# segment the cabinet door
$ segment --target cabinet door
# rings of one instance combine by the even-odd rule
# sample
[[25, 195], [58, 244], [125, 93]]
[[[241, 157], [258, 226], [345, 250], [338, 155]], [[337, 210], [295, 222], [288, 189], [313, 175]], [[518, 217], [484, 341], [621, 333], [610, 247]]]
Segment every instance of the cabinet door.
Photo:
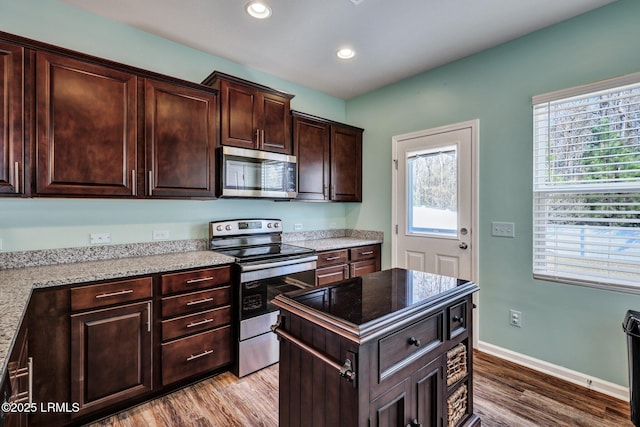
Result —
[[273, 94], [262, 93], [259, 95], [260, 109], [259, 113], [260, 115], [259, 125], [260, 133], [260, 140], [258, 148], [262, 150], [287, 154], [291, 154], [290, 121], [290, 100]]
[[253, 149], [257, 148], [258, 114], [259, 103], [257, 101], [257, 90], [241, 85], [228, 82], [223, 80], [220, 84], [221, 110], [221, 135], [220, 144], [225, 145]]
[[335, 201], [341, 201], [362, 202], [362, 197], [361, 179], [362, 173], [362, 132], [357, 130], [337, 125], [333, 125], [331, 139], [331, 199]]
[[330, 152], [330, 137], [328, 124], [305, 118], [293, 116], [293, 125], [294, 154], [297, 158], [298, 178], [298, 188], [297, 199], [308, 200], [328, 200], [329, 196]]
[[408, 378], [407, 379], [389, 390], [370, 404], [370, 426], [375, 427], [395, 427], [408, 425], [411, 414], [411, 409], [410, 398], [411, 390]]
[[147, 194], [151, 196], [168, 197], [215, 197], [215, 173], [214, 169], [216, 94], [178, 86], [173, 84], [150, 80], [145, 80], [145, 137]]
[[413, 399], [415, 406], [412, 410], [419, 424], [425, 427], [439, 427], [441, 424], [441, 412], [443, 396], [443, 388], [441, 380], [442, 376], [442, 356], [438, 358], [417, 371], [412, 377]]
[[92, 196], [130, 196], [136, 194], [133, 184], [136, 165], [136, 90], [137, 79], [135, 75], [65, 57], [39, 52], [36, 57], [37, 168], [37, 194], [47, 194]]
[[80, 403], [80, 415], [151, 391], [151, 369], [152, 365], [150, 301], [71, 315], [71, 401]]
[[24, 82], [24, 72], [23, 68], [24, 48], [0, 41], [0, 195], [14, 195], [24, 193], [24, 136], [23, 132], [24, 116], [23, 104]]

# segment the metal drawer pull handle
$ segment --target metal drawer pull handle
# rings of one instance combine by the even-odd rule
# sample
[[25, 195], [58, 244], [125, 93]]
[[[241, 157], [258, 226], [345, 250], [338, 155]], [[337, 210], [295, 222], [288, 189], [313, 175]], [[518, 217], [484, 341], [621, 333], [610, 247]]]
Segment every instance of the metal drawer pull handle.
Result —
[[329, 257], [325, 258], [326, 261], [330, 261], [339, 259], [342, 257], [340, 256], [332, 256], [334, 257]]
[[211, 298], [205, 298], [205, 299], [194, 301], [188, 302], [186, 305], [188, 306], [200, 304], [212, 301], [215, 299]]
[[185, 360], [187, 361], [191, 361], [210, 354], [213, 353], [213, 350], [205, 350], [204, 352], [196, 355], [192, 355]]
[[104, 298], [118, 296], [124, 295], [126, 294], [133, 293], [133, 290], [131, 289], [127, 290], [124, 290], [116, 292], [111, 293], [107, 293], [98, 295], [96, 295], [96, 299], [100, 298]]
[[208, 277], [200, 278], [196, 279], [192, 279], [187, 281], [186, 284], [190, 284], [202, 282], [214, 279], [213, 275]]
[[204, 320], [197, 322], [191, 323], [186, 326], [188, 328], [194, 327], [202, 325], [213, 322], [215, 320], [213, 319], [204, 319]]
[[338, 363], [319, 351], [307, 345], [293, 336], [286, 332], [278, 329], [281, 326], [280, 319], [276, 324], [271, 326], [272, 331], [281, 338], [288, 340], [292, 343], [328, 364], [329, 365], [337, 370], [340, 377], [346, 378], [348, 381], [352, 382], [356, 380], [357, 375], [353, 367], [353, 364], [351, 360], [347, 358], [343, 364]]
[[421, 344], [420, 340], [415, 338], [416, 337], [410, 337], [407, 344], [412, 345], [416, 347], [419, 347]]
[[361, 252], [360, 255], [370, 255], [374, 253], [373, 251], [368, 251], [364, 252]]

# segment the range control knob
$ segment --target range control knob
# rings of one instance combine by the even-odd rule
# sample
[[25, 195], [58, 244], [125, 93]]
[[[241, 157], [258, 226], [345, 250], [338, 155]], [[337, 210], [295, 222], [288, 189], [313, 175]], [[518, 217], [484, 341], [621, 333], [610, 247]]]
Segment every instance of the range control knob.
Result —
[[280, 224], [276, 222], [275, 224], [274, 222], [274, 228], [279, 228]]
[[267, 228], [272, 228], [273, 227], [272, 223], [268, 223], [267, 226]]
[[231, 225], [226, 225], [225, 228], [226, 231], [231, 231], [231, 227], [232, 229]]
[[217, 225], [216, 230], [218, 231], [222, 231], [223, 228], [222, 225]]

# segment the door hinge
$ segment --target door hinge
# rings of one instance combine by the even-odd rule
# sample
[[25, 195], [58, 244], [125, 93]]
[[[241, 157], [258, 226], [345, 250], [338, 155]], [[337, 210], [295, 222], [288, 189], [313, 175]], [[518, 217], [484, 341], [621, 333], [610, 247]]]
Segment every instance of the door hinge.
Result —
[[399, 227], [397, 223], [395, 226], [395, 234], [398, 234], [399, 230]]
[[395, 169], [398, 170], [398, 160], [396, 159], [393, 160], [395, 167]]

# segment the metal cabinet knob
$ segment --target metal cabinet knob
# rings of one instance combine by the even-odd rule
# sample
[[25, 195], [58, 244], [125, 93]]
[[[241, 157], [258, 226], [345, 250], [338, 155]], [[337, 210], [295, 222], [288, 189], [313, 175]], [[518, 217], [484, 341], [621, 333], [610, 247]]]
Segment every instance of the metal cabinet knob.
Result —
[[420, 340], [415, 338], [416, 337], [410, 337], [407, 344], [412, 345], [416, 347], [419, 347], [421, 344]]

